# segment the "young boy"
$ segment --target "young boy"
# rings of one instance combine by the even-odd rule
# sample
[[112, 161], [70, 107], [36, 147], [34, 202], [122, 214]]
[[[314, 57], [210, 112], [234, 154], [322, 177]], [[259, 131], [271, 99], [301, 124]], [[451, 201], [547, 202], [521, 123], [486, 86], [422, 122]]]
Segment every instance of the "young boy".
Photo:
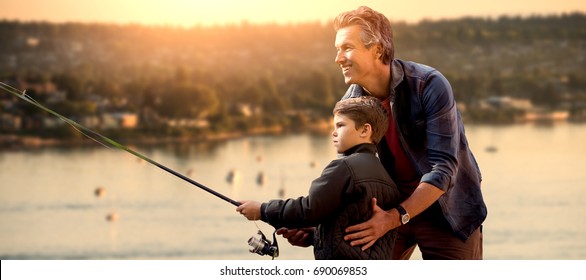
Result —
[[363, 251], [357, 246], [352, 246], [343, 239], [346, 227], [368, 220], [372, 214], [372, 197], [377, 198], [377, 205], [383, 209], [391, 209], [399, 203], [399, 194], [396, 186], [385, 170], [377, 156], [376, 143], [380, 141], [388, 127], [388, 116], [378, 99], [371, 97], [361, 97], [343, 100], [337, 103], [333, 111], [334, 119], [333, 143], [341, 157], [331, 162], [323, 171], [320, 177], [313, 181], [307, 196], [295, 199], [273, 200], [262, 204], [256, 201], [239, 201], [243, 204], [235, 209], [249, 220], [261, 220], [277, 228], [283, 227], [294, 228], [316, 227], [312, 237], [315, 259], [391, 259], [396, 230], [389, 231], [367, 250]]

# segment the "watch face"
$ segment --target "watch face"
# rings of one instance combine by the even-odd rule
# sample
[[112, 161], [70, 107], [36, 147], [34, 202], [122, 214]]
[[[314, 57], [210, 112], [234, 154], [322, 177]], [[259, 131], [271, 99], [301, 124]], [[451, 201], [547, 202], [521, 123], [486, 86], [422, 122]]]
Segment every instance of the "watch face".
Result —
[[409, 222], [410, 218], [410, 216], [406, 211], [401, 205], [399, 205], [395, 208], [399, 211], [401, 224], [405, 224]]
[[409, 222], [410, 218], [411, 217], [407, 214], [403, 214], [405, 215], [401, 215], [401, 220], [402, 224], [405, 224]]

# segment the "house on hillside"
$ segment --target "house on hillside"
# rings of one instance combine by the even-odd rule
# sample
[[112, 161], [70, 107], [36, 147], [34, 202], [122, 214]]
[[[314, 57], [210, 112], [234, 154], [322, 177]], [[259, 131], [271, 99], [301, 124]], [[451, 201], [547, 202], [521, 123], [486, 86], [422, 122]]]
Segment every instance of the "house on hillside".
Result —
[[19, 116], [6, 113], [2, 113], [1, 115], [0, 113], [0, 129], [6, 131], [16, 131], [21, 129], [22, 127], [22, 117]]
[[106, 113], [101, 116], [101, 129], [133, 129], [138, 126], [138, 115], [133, 113], [119, 112], [117, 113]]
[[488, 109], [514, 109], [523, 111], [527, 111], [533, 108], [532, 102], [528, 99], [524, 99], [514, 98], [507, 96], [493, 96], [486, 99], [480, 101], [479, 108]]

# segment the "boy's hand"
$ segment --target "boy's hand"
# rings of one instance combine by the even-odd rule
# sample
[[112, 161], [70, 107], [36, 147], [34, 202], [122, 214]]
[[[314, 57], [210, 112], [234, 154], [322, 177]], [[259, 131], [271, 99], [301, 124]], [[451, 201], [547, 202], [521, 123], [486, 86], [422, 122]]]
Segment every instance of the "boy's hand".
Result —
[[244, 216], [249, 220], [253, 221], [254, 220], [259, 220], [261, 217], [260, 213], [261, 203], [257, 201], [238, 201], [242, 204], [236, 208], [236, 211], [243, 215]]
[[307, 247], [312, 245], [313, 236], [314, 228], [291, 229], [285, 228], [281, 228], [276, 231], [276, 235], [281, 235], [288, 240], [289, 243], [294, 246]]

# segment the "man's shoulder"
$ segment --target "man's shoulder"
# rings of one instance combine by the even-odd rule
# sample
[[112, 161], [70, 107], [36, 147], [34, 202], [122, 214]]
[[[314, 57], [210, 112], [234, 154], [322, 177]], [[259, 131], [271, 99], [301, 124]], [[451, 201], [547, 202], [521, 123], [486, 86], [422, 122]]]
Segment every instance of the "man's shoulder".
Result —
[[422, 63], [411, 61], [398, 59], [394, 59], [393, 62], [393, 67], [401, 67], [406, 76], [427, 76], [431, 73], [433, 72], [437, 72], [438, 71], [434, 68], [428, 65]]
[[341, 100], [358, 97], [366, 95], [364, 89], [360, 86], [356, 84], [351, 84], [344, 95], [341, 99]]

